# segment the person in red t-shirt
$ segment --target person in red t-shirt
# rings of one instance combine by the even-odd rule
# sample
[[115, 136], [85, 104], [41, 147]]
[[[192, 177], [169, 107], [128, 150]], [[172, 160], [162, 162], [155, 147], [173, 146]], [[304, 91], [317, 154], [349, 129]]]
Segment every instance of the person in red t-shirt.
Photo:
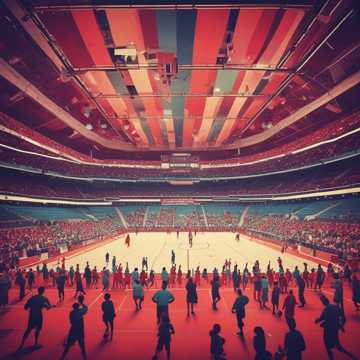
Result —
[[201, 276], [201, 274], [199, 266], [196, 268], [195, 275], [195, 284], [196, 286], [200, 286]]
[[182, 273], [181, 266], [180, 264], [178, 269], [177, 276], [177, 282], [180, 287], [182, 284]]
[[140, 283], [142, 287], [146, 287], [146, 288], [148, 287], [147, 280], [148, 275], [146, 271], [144, 270], [142, 270], [140, 274]]
[[125, 280], [124, 289], [126, 289], [128, 287], [130, 290], [131, 277], [130, 273], [127, 273], [126, 271], [125, 276]]
[[92, 286], [96, 286], [95, 287], [97, 290], [98, 286], [99, 275], [97, 271], [97, 267], [95, 266], [92, 271]]

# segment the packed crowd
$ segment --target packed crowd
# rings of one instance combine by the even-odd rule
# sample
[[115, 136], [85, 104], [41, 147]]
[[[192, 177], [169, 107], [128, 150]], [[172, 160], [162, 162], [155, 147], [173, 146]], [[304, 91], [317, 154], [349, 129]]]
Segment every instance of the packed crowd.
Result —
[[351, 257], [360, 258], [360, 223], [339, 222], [333, 221], [301, 220], [294, 217], [275, 215], [261, 216], [247, 215], [243, 225], [244, 228], [253, 232], [270, 236], [284, 242], [297, 245], [299, 244], [304, 246], [335, 253], [343, 258]]
[[[0, 258], [16, 260], [20, 257], [38, 255], [42, 252], [57, 252], [61, 246], [69, 249], [73, 245], [82, 243], [87, 240], [99, 238], [113, 233], [127, 225], [131, 231], [161, 229], [168, 231], [196, 229], [201, 232], [207, 229], [229, 230], [234, 231], [239, 227], [241, 209], [237, 208], [231, 209], [230, 205], [219, 206], [215, 208], [195, 205], [182, 207], [170, 206], [147, 207], [141, 206], [134, 206], [129, 210], [118, 208], [126, 221], [125, 225], [120, 216], [109, 216], [99, 220], [90, 220], [44, 221], [35, 219], [26, 226], [21, 225], [24, 220], [20, 219], [17, 225], [16, 220], [8, 221], [6, 219], [1, 222], [0, 235]], [[304, 246], [333, 253], [342, 258], [355, 257], [360, 257], [360, 226], [358, 214], [351, 211], [344, 210], [333, 219], [330, 210], [328, 218], [320, 220], [301, 220], [295, 215], [266, 214], [261, 216], [254, 214], [246, 214], [242, 226], [245, 230], [291, 244]]]
[[146, 211], [145, 207], [138, 207], [138, 208], [133, 211], [134, 212], [126, 213], [124, 215], [125, 219], [128, 224], [133, 227], [142, 227], [144, 222], [145, 212]]
[[360, 146], [360, 136], [357, 134], [353, 134], [334, 143], [326, 144], [306, 151], [252, 164], [243, 164], [242, 166], [212, 167], [194, 169], [190, 169], [180, 172], [160, 168], [160, 164], [154, 168], [150, 168], [112, 167], [104, 166], [84, 165], [42, 157], [21, 153], [8, 149], [3, 149], [0, 153], [0, 161], [4, 163], [16, 164], [35, 169], [71, 176], [88, 176], [100, 178], [155, 178], [202, 177], [215, 177], [236, 176], [265, 173], [292, 168], [296, 168], [315, 163], [347, 153], [356, 152]]
[[67, 250], [71, 250], [74, 245], [81, 245], [86, 241], [99, 239], [100, 237], [112, 234], [122, 229], [122, 224], [114, 218], [105, 218], [97, 221], [86, 220], [78, 221], [58, 221], [50, 223], [46, 223], [25, 227], [19, 227], [0, 229], [0, 261], [9, 262], [13, 265], [16, 264], [19, 258], [39, 255], [43, 252], [57, 254], [60, 248], [63, 247]]
[[[175, 186], [165, 183], [152, 183], [145, 186], [141, 183], [127, 183], [125, 188], [124, 183], [114, 182], [98, 182], [90, 183], [86, 181], [67, 180], [62, 178], [55, 178], [44, 175], [28, 174], [20, 177], [18, 172], [11, 170], [4, 170], [0, 179], [0, 192], [10, 194], [17, 194], [55, 198], [88, 200], [95, 199], [115, 199], [123, 196], [130, 197], [137, 197], [141, 196], [158, 197], [210, 196], [280, 194], [296, 192], [303, 192], [315, 190], [349, 186], [360, 183], [360, 168], [353, 166], [355, 160], [351, 159], [346, 161], [317, 167], [292, 173], [241, 179], [228, 181], [205, 181], [189, 186]], [[14, 176], [18, 176], [16, 182], [13, 181]]]
[[175, 220], [175, 227], [178, 228], [202, 228], [206, 227], [205, 219], [204, 215], [200, 209], [198, 208], [194, 208], [191, 212], [183, 213], [178, 215]]
[[206, 215], [207, 223], [210, 228], [214, 227], [219, 228], [219, 227], [224, 228], [228, 227], [231, 228], [238, 226], [239, 222], [239, 214], [235, 214], [229, 211], [225, 211], [222, 213], [212, 213], [208, 211], [207, 210]]

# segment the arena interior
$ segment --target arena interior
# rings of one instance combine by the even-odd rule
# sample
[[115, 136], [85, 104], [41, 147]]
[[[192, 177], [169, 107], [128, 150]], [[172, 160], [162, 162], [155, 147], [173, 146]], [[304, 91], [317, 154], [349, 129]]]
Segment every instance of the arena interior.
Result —
[[360, 17], [358, 0], [220, 1], [1, 0], [0, 13], [0, 359], [122, 359], [126, 360], [165, 359], [185, 360], [286, 359], [293, 360], [360, 359], [360, 264]]

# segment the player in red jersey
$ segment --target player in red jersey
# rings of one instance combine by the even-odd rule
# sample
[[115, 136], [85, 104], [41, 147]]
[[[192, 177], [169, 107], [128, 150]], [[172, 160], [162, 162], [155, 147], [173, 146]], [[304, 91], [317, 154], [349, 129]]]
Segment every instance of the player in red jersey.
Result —
[[178, 269], [177, 276], [177, 282], [180, 287], [182, 284], [182, 273], [181, 266], [180, 264]]
[[124, 280], [122, 264], [120, 263], [117, 270], [118, 275], [118, 279], [120, 288], [123, 288], [124, 286]]
[[128, 286], [129, 290], [131, 287], [130, 282], [131, 284], [131, 276], [129, 272], [125, 272], [125, 277], [124, 288], [125, 290]]
[[97, 271], [97, 267], [95, 266], [92, 271], [92, 286], [96, 286], [95, 287], [97, 290], [98, 286], [99, 275]]
[[199, 265], [196, 269], [195, 274], [195, 284], [196, 286], [200, 286], [201, 273], [200, 270]]
[[148, 288], [147, 280], [148, 276], [147, 272], [143, 269], [140, 274], [140, 283], [142, 287], [144, 287]]
[[173, 287], [175, 286], [176, 278], [176, 265], [174, 264], [171, 268], [170, 272], [169, 281], [169, 285]]
[[128, 233], [125, 239], [125, 245], [128, 247], [130, 247], [130, 236]]

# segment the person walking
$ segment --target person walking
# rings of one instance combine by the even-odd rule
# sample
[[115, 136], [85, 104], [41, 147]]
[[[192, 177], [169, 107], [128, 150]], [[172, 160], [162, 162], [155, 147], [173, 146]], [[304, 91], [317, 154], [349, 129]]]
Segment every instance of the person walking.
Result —
[[28, 289], [29, 289], [31, 293], [32, 292], [32, 288], [35, 281], [35, 276], [33, 271], [31, 267], [27, 275]]
[[289, 320], [289, 332], [285, 335], [284, 346], [284, 352], [286, 355], [288, 360], [301, 360], [302, 358], [302, 352], [306, 350], [306, 347], [304, 338], [301, 332], [296, 329], [296, 323], [294, 319]]
[[175, 330], [173, 326], [170, 321], [169, 317], [164, 314], [163, 314], [161, 318], [161, 321], [158, 330], [157, 337], [158, 335], [158, 340], [153, 359], [154, 360], [158, 359], [158, 354], [162, 351], [163, 347], [165, 347], [167, 355], [167, 359], [169, 360], [171, 355], [171, 337], [174, 333], [175, 335]]
[[240, 286], [240, 281], [241, 281], [240, 277], [240, 273], [238, 272], [237, 265], [235, 265], [234, 268], [232, 275], [233, 288], [236, 293], [237, 290]]
[[133, 284], [133, 291], [132, 289], [133, 295], [133, 299], [135, 303], [136, 307], [136, 311], [137, 311], [141, 310], [142, 306], [142, 302], [144, 301], [144, 293], [142, 285], [141, 285], [139, 280], [135, 280]]
[[344, 331], [344, 320], [343, 313], [339, 306], [335, 304], [330, 304], [330, 302], [324, 295], [320, 295], [320, 300], [324, 306], [324, 308], [319, 318], [318, 317], [315, 321], [316, 324], [320, 323], [320, 325], [323, 329], [323, 338], [324, 344], [330, 360], [334, 360], [333, 350], [334, 348], [343, 353], [349, 357], [353, 359], [357, 359], [353, 354], [348, 351], [341, 345], [339, 337], [339, 330]]
[[190, 277], [187, 282], [186, 286], [187, 298], [186, 296], [187, 304], [187, 315], [189, 318], [190, 314], [190, 307], [191, 309], [191, 314], [194, 315], [195, 315], [194, 308], [194, 303], [195, 305], [198, 301], [198, 297], [197, 292], [196, 285], [193, 281], [192, 277]]
[[175, 265], [176, 261], [176, 256], [174, 250], [171, 250], [171, 264], [174, 265]]
[[217, 310], [217, 303], [221, 300], [219, 288], [220, 288], [220, 280], [218, 276], [216, 276], [212, 279], [211, 284], [211, 290], [212, 302], [212, 306], [213, 310]]
[[339, 306], [342, 311], [344, 311], [343, 296], [343, 284], [341, 279], [340, 278], [338, 273], [333, 273], [333, 277], [334, 281], [331, 287], [335, 290], [334, 293], [333, 301]]
[[155, 287], [156, 285], [155, 281], [156, 283], [155, 273], [153, 269], [151, 269], [149, 275], [149, 280], [148, 287], [152, 287], [155, 283]]
[[70, 266], [69, 272], [70, 286], [73, 286], [74, 285], [74, 281], [75, 273], [73, 266]]
[[57, 276], [56, 281], [58, 293], [59, 302], [63, 302], [64, 300], [65, 290], [65, 286], [66, 278], [64, 270], [60, 269], [59, 275]]
[[49, 271], [47, 267], [46, 263], [44, 263], [41, 271], [42, 271], [44, 286], [47, 286], [49, 278]]
[[29, 310], [29, 314], [28, 323], [27, 327], [23, 335], [18, 351], [22, 350], [26, 340], [30, 334], [32, 330], [35, 330], [35, 346], [38, 346], [40, 344], [38, 342], [43, 323], [43, 316], [42, 311], [45, 307], [48, 311], [51, 307], [51, 305], [47, 297], [44, 296], [45, 288], [40, 286], [38, 289], [38, 294], [31, 297], [26, 303], [24, 307], [25, 310]]
[[74, 277], [76, 287], [76, 291], [74, 297], [75, 299], [79, 294], [84, 295], [85, 295], [85, 292], [83, 287], [82, 278], [80, 273], [79, 270], [76, 270]]
[[85, 347], [84, 321], [84, 317], [88, 310], [88, 306], [84, 304], [84, 296], [80, 295], [78, 298], [78, 302], [74, 303], [72, 307], [69, 318], [70, 318], [70, 324], [71, 324], [66, 343], [63, 353], [60, 360], [64, 360], [71, 347], [77, 342], [78, 342], [81, 352], [83, 359], [86, 360], [87, 358]]
[[268, 296], [269, 290], [269, 283], [267, 277], [266, 279], [266, 275], [263, 275], [261, 279], [261, 287], [260, 304], [260, 308], [267, 308], [267, 305], [266, 305], [269, 299], [268, 300], [269, 294]]
[[105, 267], [103, 268], [102, 277], [103, 291], [108, 291], [110, 286], [110, 271]]
[[220, 336], [221, 328], [222, 327], [218, 324], [214, 324], [212, 329], [210, 330], [209, 335], [211, 339], [210, 344], [210, 348], [211, 358], [214, 360], [226, 360], [226, 358], [224, 350], [225, 339], [224, 338]]
[[7, 271], [1, 265], [0, 268], [0, 308], [7, 306], [9, 302], [9, 290], [11, 287], [11, 279]]
[[92, 276], [91, 274], [92, 280], [92, 286], [96, 288], [97, 290], [98, 286], [99, 274], [98, 275], [97, 267], [95, 266], [92, 271]]
[[131, 274], [132, 286], [135, 282], [136, 281], [140, 281], [140, 276], [137, 266], [135, 269], [134, 267], [134, 270]]
[[295, 278], [297, 283], [298, 289], [298, 295], [299, 303], [300, 303], [299, 307], [304, 307], [306, 303], [304, 292], [305, 292], [305, 288], [306, 284], [304, 279], [302, 278], [300, 274], [298, 274]]
[[244, 319], [246, 314], [245, 311], [245, 306], [249, 303], [249, 299], [245, 294], [244, 296], [241, 290], [242, 289], [237, 289], [237, 297], [232, 307], [232, 313], [236, 314], [238, 329], [239, 327], [239, 332], [237, 332], [237, 335], [242, 336], [244, 335], [243, 331], [244, 323]]
[[325, 273], [322, 268], [320, 264], [319, 264], [316, 272], [315, 281], [315, 290], [319, 289], [321, 291], [323, 284], [325, 280]]
[[103, 314], [102, 319], [106, 327], [105, 330], [103, 337], [105, 340], [108, 336], [110, 330], [110, 337], [111, 341], [113, 339], [114, 323], [114, 319], [116, 315], [114, 305], [112, 300], [111, 299], [111, 295], [107, 292], [104, 296], [104, 300], [101, 306], [101, 307]]
[[255, 335], [253, 339], [253, 346], [256, 354], [255, 356], [255, 360], [270, 360], [272, 359], [272, 355], [266, 348], [266, 344], [265, 333], [262, 327], [256, 326], [254, 330]]
[[284, 301], [282, 309], [285, 310], [284, 315], [285, 313], [285, 318], [287, 322], [287, 323], [289, 327], [289, 321], [292, 319], [294, 319], [295, 311], [295, 307], [297, 304], [297, 302], [292, 290], [289, 290], [289, 292]]
[[359, 311], [360, 307], [359, 305], [360, 301], [360, 282], [355, 272], [352, 276], [351, 281], [352, 296], [352, 300], [355, 306], [356, 311]]
[[281, 290], [279, 286], [277, 281], [275, 281], [274, 284], [272, 291], [271, 297], [272, 307], [272, 314], [275, 315], [275, 314], [279, 315], [279, 302], [280, 298]]
[[167, 290], [167, 282], [162, 282], [162, 289], [156, 292], [152, 298], [152, 301], [156, 303], [157, 305], [157, 322], [159, 325], [162, 314], [169, 316], [169, 313], [168, 308], [169, 304], [175, 301], [175, 299], [173, 295], [170, 291]]
[[88, 262], [87, 261], [86, 266], [84, 270], [84, 276], [86, 284], [86, 288], [89, 289], [91, 287], [92, 277], [92, 273]]
[[168, 285], [169, 279], [169, 274], [164, 266], [162, 269], [161, 276], [161, 278], [162, 282], [166, 282]]
[[23, 273], [19, 268], [16, 273], [15, 280], [15, 284], [18, 285], [19, 289], [19, 301], [21, 301], [25, 296], [25, 288], [26, 282]]

